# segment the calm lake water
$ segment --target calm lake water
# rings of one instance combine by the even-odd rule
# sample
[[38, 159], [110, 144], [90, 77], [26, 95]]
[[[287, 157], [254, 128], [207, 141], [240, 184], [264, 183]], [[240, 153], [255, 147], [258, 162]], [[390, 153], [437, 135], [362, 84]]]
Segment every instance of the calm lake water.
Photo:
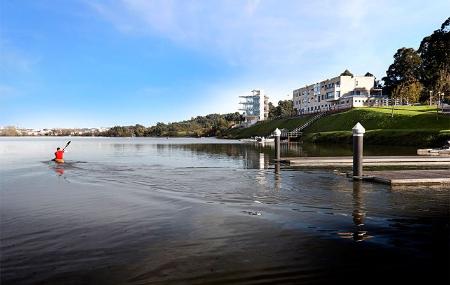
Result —
[[[272, 148], [227, 140], [205, 139], [104, 138], [0, 138], [0, 284], [343, 284], [396, 283], [403, 284], [448, 284], [450, 261], [450, 189], [443, 187], [416, 187], [392, 188], [383, 184], [355, 183], [331, 169], [298, 169], [282, 167], [278, 172], [271, 163]], [[283, 155], [304, 156], [351, 155], [351, 146], [318, 146], [293, 144], [283, 146]], [[415, 149], [389, 147], [367, 148], [366, 155], [415, 154]], [[50, 161], [57, 146], [63, 147], [68, 139], [72, 140], [65, 157], [67, 163], [59, 166]]]

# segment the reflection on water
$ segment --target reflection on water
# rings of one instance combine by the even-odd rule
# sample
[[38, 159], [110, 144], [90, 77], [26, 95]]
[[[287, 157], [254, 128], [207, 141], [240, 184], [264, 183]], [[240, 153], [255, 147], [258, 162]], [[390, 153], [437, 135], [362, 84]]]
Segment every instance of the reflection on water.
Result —
[[[212, 139], [140, 139], [74, 138], [65, 156], [67, 163], [58, 165], [50, 161], [54, 148], [67, 138], [1, 138], [0, 143], [1, 162], [0, 167], [0, 284], [260, 284], [326, 284], [355, 283], [365, 279], [375, 282], [396, 281], [402, 284], [446, 284], [448, 280], [450, 196], [448, 187], [410, 187], [406, 189], [392, 189], [384, 185], [349, 180], [328, 170], [291, 169], [272, 163], [273, 149], [268, 145], [255, 145]], [[347, 148], [284, 144], [281, 155], [348, 155]], [[410, 149], [396, 149], [397, 154], [410, 154]], [[367, 148], [368, 154], [379, 150]]]
[[354, 230], [348, 233], [342, 232], [338, 235], [345, 238], [351, 238], [355, 241], [359, 242], [372, 237], [368, 235], [368, 232], [364, 229], [365, 223], [365, 219], [366, 213], [364, 209], [362, 181], [355, 180], [353, 183], [353, 191], [352, 195], [353, 201], [353, 210], [352, 214], [354, 226]]

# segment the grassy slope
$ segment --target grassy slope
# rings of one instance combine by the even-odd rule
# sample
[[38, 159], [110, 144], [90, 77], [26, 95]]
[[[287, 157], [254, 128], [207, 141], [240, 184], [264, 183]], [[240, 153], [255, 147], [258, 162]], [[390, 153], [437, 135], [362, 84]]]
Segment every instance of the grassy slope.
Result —
[[[450, 139], [450, 116], [440, 114], [436, 120], [436, 108], [427, 106], [403, 106], [394, 108], [394, 118], [391, 117], [392, 108], [358, 108], [324, 117], [315, 122], [304, 131], [305, 133], [304, 139], [308, 141], [319, 142], [351, 143], [351, 129], [359, 121], [366, 129], [365, 141], [370, 144], [378, 144], [387, 145], [391, 144], [402, 145], [425, 146], [440, 146], [444, 144], [446, 140]], [[286, 128], [291, 130], [307, 121], [309, 117], [304, 118], [286, 119], [269, 121], [260, 123], [249, 128], [233, 130], [230, 134], [230, 137], [239, 138], [244, 138], [258, 135], [263, 136], [270, 134], [276, 128]]]
[[309, 133], [336, 131], [350, 131], [355, 124], [359, 121], [367, 130], [384, 129], [406, 129], [410, 130], [421, 129], [428, 129], [441, 130], [450, 129], [450, 116], [439, 115], [437, 121], [435, 108], [433, 109], [427, 106], [414, 106], [412, 107], [402, 107], [394, 109], [394, 118], [391, 117], [391, 108], [355, 108], [348, 111], [327, 116], [317, 121], [310, 126], [305, 131]]
[[254, 136], [267, 136], [271, 134], [276, 128], [285, 128], [291, 130], [306, 122], [311, 116], [306, 116], [301, 118], [283, 119], [274, 120], [263, 122], [258, 123], [248, 128], [231, 130], [228, 134], [228, 137], [233, 138], [248, 138]]
[[436, 117], [436, 108], [425, 106], [404, 107], [397, 107], [394, 111], [394, 117], [391, 117], [392, 108], [365, 108], [353, 109], [342, 113], [330, 115], [319, 120], [306, 129], [305, 140], [321, 143], [319, 142], [351, 143], [352, 138], [351, 129], [358, 121], [366, 128], [365, 141], [370, 144], [393, 145], [430, 146], [440, 146], [450, 139], [450, 116], [440, 114]]

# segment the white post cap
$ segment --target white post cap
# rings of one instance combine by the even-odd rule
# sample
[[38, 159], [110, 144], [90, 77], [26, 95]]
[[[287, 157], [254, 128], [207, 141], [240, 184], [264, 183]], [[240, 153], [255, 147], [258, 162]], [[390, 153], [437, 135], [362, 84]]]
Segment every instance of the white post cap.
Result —
[[273, 133], [275, 137], [276, 135], [278, 138], [281, 134], [281, 132], [277, 127]]
[[365, 129], [359, 122], [352, 128], [353, 136], [363, 136], [364, 132], [365, 134]]

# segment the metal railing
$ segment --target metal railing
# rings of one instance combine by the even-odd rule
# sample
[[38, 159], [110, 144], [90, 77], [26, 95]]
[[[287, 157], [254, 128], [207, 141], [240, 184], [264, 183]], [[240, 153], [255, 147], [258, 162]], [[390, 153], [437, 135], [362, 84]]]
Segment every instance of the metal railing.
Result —
[[317, 120], [323, 117], [324, 116], [329, 114], [329, 112], [322, 112], [313, 116], [313, 117], [303, 124], [296, 128], [291, 131], [286, 131], [281, 133], [281, 137], [290, 138], [296, 138], [302, 135], [303, 130]]

